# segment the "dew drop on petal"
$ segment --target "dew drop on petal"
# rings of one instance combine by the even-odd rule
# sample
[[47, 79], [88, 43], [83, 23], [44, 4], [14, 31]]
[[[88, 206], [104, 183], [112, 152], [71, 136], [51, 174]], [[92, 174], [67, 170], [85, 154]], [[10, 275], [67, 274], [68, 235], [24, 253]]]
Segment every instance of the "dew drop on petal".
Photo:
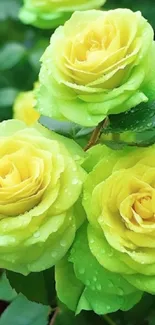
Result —
[[60, 242], [60, 246], [65, 247], [66, 245], [66, 241], [62, 240]]
[[75, 185], [79, 183], [79, 180], [77, 179], [73, 179], [72, 182], [73, 185]]
[[40, 237], [40, 233], [41, 232], [37, 231], [33, 234], [34, 238], [39, 238]]

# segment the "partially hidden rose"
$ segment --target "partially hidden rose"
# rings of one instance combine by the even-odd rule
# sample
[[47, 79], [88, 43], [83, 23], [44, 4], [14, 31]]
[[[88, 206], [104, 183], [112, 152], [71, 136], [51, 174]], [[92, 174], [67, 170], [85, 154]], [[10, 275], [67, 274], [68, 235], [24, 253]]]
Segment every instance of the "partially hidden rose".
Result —
[[0, 262], [1, 268], [12, 270], [24, 274], [40, 271], [50, 267], [63, 257], [73, 241], [76, 229], [79, 224], [79, 217], [76, 221], [76, 209], [73, 204], [78, 204], [78, 199], [80, 195], [83, 181], [85, 177], [85, 173], [78, 163], [83, 160], [81, 150], [77, 144], [54, 133], [48, 131], [41, 126], [36, 125], [36, 128], [28, 128], [23, 122], [15, 120], [0, 123]]
[[88, 230], [88, 237], [89, 247], [92, 253], [103, 268], [120, 275], [132, 285], [141, 290], [151, 293], [155, 293], [155, 176], [155, 145], [148, 148], [126, 148], [122, 150], [114, 151], [104, 146], [99, 146], [89, 150], [89, 156], [85, 164], [85, 168], [90, 172], [85, 183], [84, 190], [84, 198], [83, 202], [89, 223]]
[[33, 25], [40, 28], [47, 29], [58, 27], [60, 25], [64, 24], [65, 21], [69, 19], [72, 13], [76, 10], [85, 10], [97, 8], [101, 7], [106, 1], [107, 0], [74, 0], [76, 1], [68, 0], [24, 0], [24, 5], [20, 12], [20, 18], [24, 23]]
[[59, 27], [52, 36], [48, 47], [42, 57], [42, 65], [40, 73], [40, 89], [38, 93], [37, 106], [38, 110], [45, 115], [61, 120], [69, 120], [84, 126], [95, 126], [109, 114], [117, 114], [130, 109], [142, 102], [148, 101], [154, 93], [154, 89], [152, 81], [154, 80], [153, 65], [155, 58], [155, 47], [153, 39], [153, 30], [149, 23], [143, 18], [140, 12], [133, 12], [128, 9], [117, 9], [108, 11], [93, 10], [82, 12], [75, 12], [70, 19], [65, 23], [64, 27]]
[[34, 91], [29, 91], [25, 92], [21, 92], [17, 97], [14, 104], [13, 109], [13, 118], [16, 119], [20, 120], [24, 122], [29, 126], [36, 122], [39, 119], [40, 115], [35, 109], [35, 105], [36, 99], [35, 101]]

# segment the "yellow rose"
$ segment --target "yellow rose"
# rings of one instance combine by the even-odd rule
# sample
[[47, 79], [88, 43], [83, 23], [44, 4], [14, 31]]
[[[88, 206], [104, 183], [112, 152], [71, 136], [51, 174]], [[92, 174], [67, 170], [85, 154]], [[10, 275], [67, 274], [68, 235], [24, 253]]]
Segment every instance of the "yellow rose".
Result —
[[83, 152], [74, 141], [67, 139], [48, 131], [39, 125], [34, 128], [27, 128], [24, 123], [16, 120], [12, 120], [0, 123], [0, 262], [1, 268], [5, 268], [17, 272], [25, 274], [43, 270], [55, 264], [66, 252], [72, 243], [74, 238], [77, 225], [75, 214], [74, 204], [77, 200], [81, 192], [82, 184], [85, 174], [80, 166], [75, 160], [79, 159]]
[[40, 89], [37, 97], [37, 108], [45, 115], [62, 120], [70, 120], [76, 123], [86, 126], [95, 126], [109, 114], [116, 114], [127, 110], [149, 99], [154, 91], [152, 88], [152, 81], [154, 77], [151, 73], [155, 55], [155, 48], [153, 38], [153, 29], [149, 24], [142, 16], [140, 12], [133, 12], [127, 8], [107, 11], [92, 10], [83, 12], [75, 12], [63, 27], [59, 27], [52, 36], [49, 47], [46, 50], [42, 58], [42, 65], [40, 73]]
[[[39, 119], [40, 115], [34, 108], [35, 106], [36, 101], [34, 95], [34, 91], [26, 91], [28, 92], [23, 92], [18, 95], [15, 101], [13, 108], [13, 118], [16, 119], [20, 120], [24, 122], [29, 126], [36, 122]], [[38, 85], [37, 86], [38, 88]]]
[[[88, 234], [89, 246], [92, 253], [101, 265], [110, 271], [120, 273], [128, 281], [140, 290], [155, 293], [155, 182], [154, 178], [155, 170], [155, 146], [147, 148], [127, 148], [116, 152], [104, 146], [97, 146], [90, 150], [85, 166], [87, 170], [93, 169], [90, 173], [86, 181], [85, 187], [84, 204], [90, 224], [88, 228]], [[99, 161], [96, 165], [96, 163], [99, 157]]]
[[27, 91], [29, 92], [24, 92], [19, 94], [16, 99], [14, 105], [13, 109], [14, 113], [13, 118], [16, 119], [23, 121], [29, 126], [31, 125], [39, 119], [40, 115], [34, 108], [35, 104], [34, 94], [33, 91]]
[[84, 10], [98, 8], [103, 5], [106, 1], [107, 0], [74, 0], [76, 1], [68, 0], [24, 0], [24, 5], [20, 12], [20, 18], [23, 22], [27, 24], [31, 24], [37, 27], [45, 29], [52, 28], [54, 28], [58, 26], [63, 24], [66, 20], [68, 20], [73, 12], [77, 10]]

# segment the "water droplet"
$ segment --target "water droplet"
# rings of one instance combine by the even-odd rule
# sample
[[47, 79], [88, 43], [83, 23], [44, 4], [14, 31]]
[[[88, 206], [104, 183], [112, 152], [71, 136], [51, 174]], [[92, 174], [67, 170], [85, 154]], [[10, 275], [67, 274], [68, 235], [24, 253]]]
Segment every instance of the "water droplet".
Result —
[[90, 286], [88, 285], [90, 285], [90, 281], [88, 279], [86, 282], [86, 285]]
[[66, 241], [62, 240], [61, 239], [60, 244], [63, 248], [64, 247], [66, 246]]
[[93, 279], [96, 283], [97, 280], [97, 277], [95, 276], [94, 275]]
[[54, 259], [57, 255], [57, 252], [52, 252], [51, 255]]
[[103, 250], [102, 248], [101, 253], [104, 254], [105, 252], [104, 248]]
[[73, 185], [75, 185], [79, 183], [79, 180], [77, 179], [73, 179], [72, 182]]
[[93, 244], [94, 243], [94, 239], [90, 239], [90, 243]]
[[113, 288], [114, 287], [113, 282], [109, 280], [108, 285], [109, 288]]
[[118, 293], [119, 295], [123, 295], [124, 293], [123, 289], [118, 287]]
[[84, 268], [80, 268], [79, 271], [80, 274], [84, 274], [85, 273], [85, 269]]
[[110, 310], [111, 307], [108, 305], [106, 306], [107, 310]]
[[75, 155], [74, 158], [75, 160], [79, 160], [80, 158], [80, 156], [79, 155]]
[[36, 238], [40, 237], [40, 233], [41, 232], [37, 231], [32, 235]]
[[101, 288], [101, 284], [97, 284], [96, 289], [97, 287], [97, 290], [101, 291], [102, 287]]

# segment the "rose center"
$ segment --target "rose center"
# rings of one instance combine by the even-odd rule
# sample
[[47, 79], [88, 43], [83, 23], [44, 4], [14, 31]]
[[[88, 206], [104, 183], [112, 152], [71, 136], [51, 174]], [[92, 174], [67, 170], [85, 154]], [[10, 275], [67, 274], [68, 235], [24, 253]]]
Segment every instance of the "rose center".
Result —
[[141, 198], [136, 199], [132, 207], [133, 211], [135, 211], [135, 213], [139, 215], [141, 218], [145, 220], [146, 219], [150, 219], [154, 218], [153, 206], [152, 197], [150, 196], [145, 196]]
[[106, 24], [103, 26], [94, 26], [94, 30], [88, 31], [83, 35], [83, 39], [81, 39], [81, 34], [79, 39], [78, 36], [75, 41], [74, 46], [76, 49], [75, 54], [76, 52], [76, 60], [81, 61], [86, 61], [90, 59], [91, 56], [92, 58], [92, 53], [96, 53], [96, 58], [94, 55], [94, 60], [95, 58], [97, 59], [98, 58], [97, 53], [99, 52], [101, 56], [101, 50], [103, 56], [103, 51], [105, 51], [104, 56], [106, 56], [106, 53], [111, 43], [114, 39], [116, 35], [115, 27], [111, 24]]

